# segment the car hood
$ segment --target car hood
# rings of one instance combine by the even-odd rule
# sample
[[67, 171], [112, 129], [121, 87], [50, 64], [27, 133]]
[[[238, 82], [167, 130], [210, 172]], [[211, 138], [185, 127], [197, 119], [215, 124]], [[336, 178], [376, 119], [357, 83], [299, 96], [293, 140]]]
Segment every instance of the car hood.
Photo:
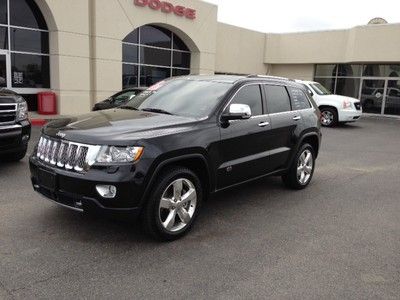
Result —
[[132, 141], [166, 135], [189, 130], [198, 120], [194, 118], [183, 117], [170, 115], [147, 112], [118, 109], [110, 109], [101, 111], [93, 112], [76, 117], [66, 118], [53, 121], [43, 128], [43, 133], [51, 137], [64, 139], [70, 141], [81, 143], [100, 145], [106, 144], [113, 145], [125, 145]]
[[330, 94], [332, 95], [325, 95], [321, 96], [320, 95], [321, 99], [334, 101], [343, 102], [345, 100], [349, 101], [353, 103], [360, 102], [360, 100], [358, 99], [346, 96], [338, 95]]

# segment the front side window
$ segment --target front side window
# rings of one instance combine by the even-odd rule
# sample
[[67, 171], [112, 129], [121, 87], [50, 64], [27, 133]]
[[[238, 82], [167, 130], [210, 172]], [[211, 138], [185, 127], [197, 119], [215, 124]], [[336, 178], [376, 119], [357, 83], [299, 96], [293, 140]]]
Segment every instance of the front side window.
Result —
[[129, 100], [135, 96], [139, 92], [135, 91], [130, 91], [123, 93], [116, 96], [115, 96], [113, 100], [115, 104], [118, 104], [123, 103]]
[[283, 86], [265, 85], [267, 101], [267, 107], [268, 111], [270, 114], [291, 111], [291, 107], [290, 100], [286, 87]]
[[297, 88], [290, 87], [289, 90], [291, 94], [292, 98], [291, 96], [293, 110], [299, 110], [311, 108], [310, 102], [309, 101], [307, 97], [303, 91]]
[[202, 118], [207, 117], [220, 102], [224, 96], [232, 86], [232, 84], [226, 83], [213, 82], [198, 80], [177, 79], [173, 80], [168, 80], [160, 82], [155, 87], [151, 87], [135, 97], [126, 105], [135, 109], [147, 111], [157, 111], [185, 117]]
[[245, 104], [249, 106], [250, 107], [252, 116], [263, 115], [262, 100], [260, 86], [258, 85], [249, 85], [241, 88], [235, 96], [231, 102], [231, 104]]

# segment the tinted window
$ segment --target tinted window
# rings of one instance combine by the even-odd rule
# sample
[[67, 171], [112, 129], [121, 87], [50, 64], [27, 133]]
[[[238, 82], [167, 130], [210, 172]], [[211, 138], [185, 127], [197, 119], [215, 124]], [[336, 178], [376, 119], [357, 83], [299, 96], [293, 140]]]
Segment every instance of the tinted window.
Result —
[[0, 27], [0, 49], [8, 49], [8, 32], [6, 27]]
[[126, 44], [124, 44], [122, 45], [123, 49], [123, 62], [136, 63], [138, 63], [138, 46]]
[[156, 67], [148, 66], [142, 66], [140, 69], [140, 86], [150, 86], [171, 76], [171, 69], [167, 68]]
[[32, 55], [12, 53], [11, 55], [12, 65], [12, 86], [15, 87], [40, 88], [50, 88], [49, 56]]
[[173, 73], [172, 76], [181, 76], [188, 75], [190, 74], [190, 70], [178, 69], [173, 69]]
[[186, 68], [190, 68], [190, 61], [191, 57], [190, 53], [182, 52], [174, 52], [173, 55], [173, 67]]
[[43, 16], [35, 2], [31, 0], [10, 0], [10, 21], [11, 25], [47, 30], [47, 26]]
[[138, 44], [139, 42], [139, 31], [138, 29], [131, 32], [128, 36], [127, 35], [123, 41], [124, 42]]
[[241, 88], [232, 101], [231, 104], [246, 104], [251, 108], [251, 112], [253, 116], [261, 115], [263, 114], [262, 105], [262, 100], [260, 86], [258, 85], [249, 85], [242, 88]]
[[162, 66], [166, 66], [170, 67], [171, 63], [171, 50], [165, 50], [161, 49], [144, 47], [140, 47], [140, 62], [144, 64], [157, 65]]
[[189, 51], [188, 47], [185, 44], [178, 36], [174, 34], [173, 43], [173, 48], [176, 50]]
[[298, 110], [311, 108], [310, 102], [309, 101], [307, 97], [303, 91], [299, 89], [290, 87], [289, 89], [291, 93], [292, 99], [292, 104], [293, 110]]
[[125, 89], [131, 87], [137, 87], [138, 85], [138, 66], [136, 65], [123, 64], [123, 79], [122, 77], [123, 83], [123, 88]]
[[0, 0], [0, 23], [2, 24], [6, 24], [8, 23], [7, 18], [7, 0]]
[[266, 85], [267, 102], [267, 106], [269, 113], [278, 113], [282, 112], [291, 111], [290, 99], [287, 91], [285, 87], [281, 86]]
[[27, 52], [44, 53], [49, 53], [49, 32], [43, 32], [31, 30], [19, 29], [15, 28], [11, 28], [11, 44], [12, 50], [17, 51]]
[[[160, 83], [160, 87], [156, 88], [152, 88], [138, 95], [130, 101], [128, 105], [140, 109], [152, 108], [161, 109], [176, 115], [199, 118], [208, 116], [221, 100], [221, 99], [231, 87], [233, 85], [226, 83], [221, 83], [204, 81], [176, 79]], [[155, 91], [151, 91], [151, 89], [155, 89]]]
[[172, 33], [166, 29], [154, 26], [143, 26], [142, 28], [141, 26], [140, 43], [143, 45], [159, 47], [164, 48], [171, 48]]

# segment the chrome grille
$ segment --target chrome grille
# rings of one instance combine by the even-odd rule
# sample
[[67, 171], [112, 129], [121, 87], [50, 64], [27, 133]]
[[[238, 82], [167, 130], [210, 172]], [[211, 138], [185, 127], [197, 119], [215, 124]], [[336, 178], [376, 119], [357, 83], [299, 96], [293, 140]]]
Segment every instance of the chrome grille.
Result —
[[94, 162], [95, 157], [100, 149], [100, 146], [96, 146], [76, 143], [67, 141], [63, 141], [42, 136], [39, 141], [37, 148], [37, 152], [36, 156], [42, 161], [53, 166], [57, 166], [59, 168], [64, 168], [68, 170], [79, 172], [84, 171], [86, 166], [91, 166]]
[[13, 103], [0, 103], [0, 124], [4, 125], [5, 124], [10, 124], [14, 123], [16, 118], [17, 104]]

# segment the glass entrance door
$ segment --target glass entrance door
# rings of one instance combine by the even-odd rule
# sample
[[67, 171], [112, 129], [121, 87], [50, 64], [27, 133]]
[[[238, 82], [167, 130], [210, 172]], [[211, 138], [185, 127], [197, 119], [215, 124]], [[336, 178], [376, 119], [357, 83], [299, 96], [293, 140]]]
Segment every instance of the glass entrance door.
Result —
[[400, 79], [396, 79], [386, 78], [382, 79], [372, 78], [365, 78], [362, 80], [361, 95], [360, 99], [363, 107], [363, 112], [368, 113], [380, 114], [393, 115], [400, 115]]
[[361, 102], [364, 113], [370, 113], [381, 114], [383, 109], [383, 102], [385, 95], [386, 84], [386, 80], [382, 79], [363, 79], [362, 83], [361, 94]]
[[384, 106], [384, 113], [390, 115], [400, 115], [400, 80], [388, 80], [387, 83], [387, 88], [385, 101]]

